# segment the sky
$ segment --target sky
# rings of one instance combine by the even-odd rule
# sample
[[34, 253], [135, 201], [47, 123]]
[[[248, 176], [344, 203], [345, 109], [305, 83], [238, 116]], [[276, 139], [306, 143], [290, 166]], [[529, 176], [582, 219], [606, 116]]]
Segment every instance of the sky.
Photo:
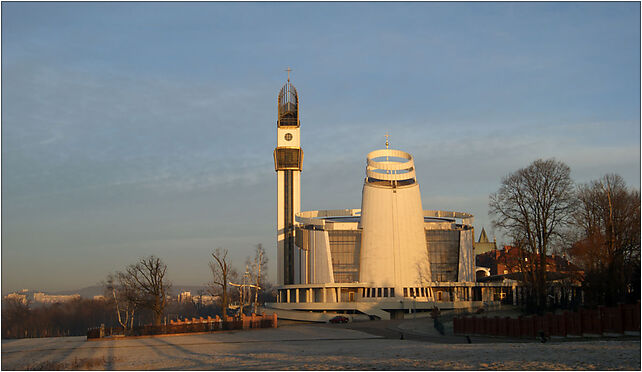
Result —
[[209, 281], [209, 252], [219, 247], [228, 249], [234, 265], [240, 269], [259, 243], [267, 249], [269, 279], [276, 279], [276, 178], [272, 153], [276, 143], [277, 94], [287, 77], [287, 66], [300, 97], [301, 139], [304, 157], [301, 181], [302, 210], [360, 208], [366, 153], [384, 147], [384, 134], [390, 133], [390, 146], [413, 154], [424, 208], [474, 213], [477, 239], [482, 227], [502, 243], [502, 232], [494, 230], [488, 212], [488, 195], [498, 190], [502, 178], [537, 159], [555, 158], [571, 166], [573, 180], [581, 184], [613, 172], [622, 176], [629, 186], [640, 189], [640, 3], [38, 3], [2, 2], [2, 76], [2, 293], [25, 288], [49, 291], [70, 290], [93, 285], [144, 256], [156, 255], [168, 263], [168, 278], [177, 285], [200, 285]]

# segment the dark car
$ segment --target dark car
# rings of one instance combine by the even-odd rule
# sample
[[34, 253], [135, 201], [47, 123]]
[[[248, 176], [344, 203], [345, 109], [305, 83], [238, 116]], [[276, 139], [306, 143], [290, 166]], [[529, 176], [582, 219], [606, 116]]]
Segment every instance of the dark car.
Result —
[[346, 323], [350, 320], [347, 317], [343, 316], [335, 316], [328, 321], [331, 323]]

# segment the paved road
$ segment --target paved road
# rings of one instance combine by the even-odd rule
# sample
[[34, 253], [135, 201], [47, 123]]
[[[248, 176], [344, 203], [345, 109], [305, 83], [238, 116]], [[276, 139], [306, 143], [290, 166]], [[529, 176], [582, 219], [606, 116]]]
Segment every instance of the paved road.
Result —
[[[441, 335], [434, 327], [433, 318], [426, 318], [395, 320], [389, 320], [347, 323], [333, 326], [360, 331], [390, 339], [402, 339], [444, 344], [461, 344], [468, 343], [468, 339], [464, 336], [454, 335], [452, 327], [452, 317], [443, 319], [443, 324], [445, 328], [445, 334]], [[538, 340], [509, 339], [494, 337], [471, 336], [470, 341], [474, 343], [522, 343], [535, 342]]]

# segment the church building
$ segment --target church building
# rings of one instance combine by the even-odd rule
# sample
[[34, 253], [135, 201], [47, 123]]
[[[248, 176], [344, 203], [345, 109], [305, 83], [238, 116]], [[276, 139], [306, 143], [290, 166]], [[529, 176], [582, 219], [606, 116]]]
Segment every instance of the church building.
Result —
[[299, 96], [288, 75], [288, 81], [279, 92], [277, 100], [277, 146], [274, 151], [275, 170], [277, 174], [277, 249], [278, 291], [277, 302], [265, 305], [278, 312], [280, 318], [323, 321], [333, 314], [341, 313], [356, 317], [388, 319], [402, 317], [406, 314], [431, 311], [436, 305], [442, 309], [477, 306], [499, 300], [498, 292], [506, 293], [514, 283], [475, 283], [475, 268], [473, 216], [465, 212], [434, 210], [423, 210], [420, 190], [413, 156], [401, 150], [390, 148], [388, 138], [384, 148], [367, 153], [360, 209], [300, 211], [300, 181], [303, 157], [300, 138]]

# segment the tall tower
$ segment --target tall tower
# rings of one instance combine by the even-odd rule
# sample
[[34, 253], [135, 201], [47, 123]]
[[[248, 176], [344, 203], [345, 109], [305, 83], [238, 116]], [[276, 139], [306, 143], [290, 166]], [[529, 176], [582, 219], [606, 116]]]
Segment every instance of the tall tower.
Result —
[[396, 294], [401, 295], [403, 288], [419, 287], [431, 281], [430, 267], [426, 247], [426, 239], [420, 190], [416, 178], [414, 160], [410, 154], [399, 150], [389, 149], [387, 140], [386, 149], [376, 150], [367, 155], [366, 177], [364, 181], [360, 224], [362, 228], [360, 282], [365, 282], [374, 287], [395, 287]]
[[297, 91], [290, 81], [288, 68], [288, 81], [280, 90], [277, 102], [278, 109], [277, 128], [277, 146], [274, 152], [275, 169], [277, 173], [277, 259], [278, 285], [295, 284], [294, 265], [295, 249], [294, 228], [295, 222], [294, 217], [300, 210], [300, 175], [302, 168], [303, 153], [300, 144], [299, 123], [299, 103]]

